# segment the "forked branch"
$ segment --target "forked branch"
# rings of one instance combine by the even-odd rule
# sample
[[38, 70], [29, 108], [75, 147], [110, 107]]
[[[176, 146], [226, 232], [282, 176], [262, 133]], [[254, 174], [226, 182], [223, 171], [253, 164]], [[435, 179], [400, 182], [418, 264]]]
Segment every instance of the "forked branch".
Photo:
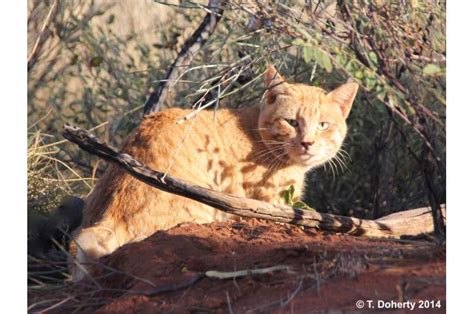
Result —
[[[134, 159], [129, 155], [118, 151], [109, 145], [100, 141], [89, 132], [70, 125], [65, 125], [63, 134], [65, 138], [76, 144], [82, 149], [107, 161], [114, 163], [134, 177], [158, 189], [192, 199], [228, 213], [247, 218], [256, 218], [314, 228], [326, 231], [337, 232], [359, 236], [388, 237], [400, 238], [402, 236], [413, 236], [434, 231], [430, 208], [420, 208], [397, 213], [383, 217], [377, 220], [368, 220], [330, 214], [278, 205], [244, 197], [240, 197], [189, 184], [182, 180], [167, 175], [165, 180], [162, 180], [163, 173], [152, 169]], [[446, 211], [443, 207], [443, 216]]]

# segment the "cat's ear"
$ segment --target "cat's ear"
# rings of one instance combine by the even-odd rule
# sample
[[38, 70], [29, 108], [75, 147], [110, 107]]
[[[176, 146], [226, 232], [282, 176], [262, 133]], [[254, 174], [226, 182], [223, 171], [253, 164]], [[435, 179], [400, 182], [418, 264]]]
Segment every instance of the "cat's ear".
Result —
[[272, 64], [268, 64], [267, 67], [267, 69], [265, 75], [265, 84], [267, 88], [268, 88], [274, 85], [280, 84], [284, 82], [284, 78], [280, 75], [276, 69]]
[[353, 102], [358, 90], [358, 84], [353, 82], [349, 82], [342, 85], [332, 91], [328, 94], [329, 100], [336, 103], [339, 105], [344, 118], [347, 118], [351, 109]]
[[286, 94], [288, 88], [287, 84], [282, 76], [278, 72], [275, 67], [271, 64], [269, 64], [266, 71], [264, 81], [265, 79], [265, 85], [268, 90], [268, 103], [273, 103], [277, 95], [282, 94]]

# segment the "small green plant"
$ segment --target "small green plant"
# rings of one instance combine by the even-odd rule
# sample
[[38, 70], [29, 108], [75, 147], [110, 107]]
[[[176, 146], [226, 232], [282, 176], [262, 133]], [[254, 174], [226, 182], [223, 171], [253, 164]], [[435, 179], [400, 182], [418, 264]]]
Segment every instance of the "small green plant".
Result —
[[285, 201], [285, 204], [292, 207], [292, 208], [303, 209], [311, 210], [316, 211], [315, 209], [309, 206], [298, 198], [294, 197], [295, 189], [294, 185], [290, 185], [287, 189], [281, 192], [281, 194]]

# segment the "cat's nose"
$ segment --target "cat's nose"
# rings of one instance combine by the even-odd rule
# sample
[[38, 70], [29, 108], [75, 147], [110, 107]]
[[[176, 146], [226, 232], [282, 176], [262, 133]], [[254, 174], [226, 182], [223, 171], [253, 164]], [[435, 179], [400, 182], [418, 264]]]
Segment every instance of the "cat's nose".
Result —
[[314, 141], [303, 141], [300, 143], [302, 147], [306, 150], [308, 150], [310, 146], [314, 144]]

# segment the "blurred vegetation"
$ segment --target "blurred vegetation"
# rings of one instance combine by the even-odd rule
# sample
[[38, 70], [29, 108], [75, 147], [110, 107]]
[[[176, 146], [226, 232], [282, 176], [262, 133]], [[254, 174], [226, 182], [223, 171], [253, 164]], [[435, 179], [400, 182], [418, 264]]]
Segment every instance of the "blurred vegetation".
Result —
[[[374, 218], [396, 211], [427, 205], [431, 202], [445, 203], [445, 1], [259, 1], [243, 3], [231, 0], [225, 2], [224, 15], [215, 32], [177, 84], [166, 106], [192, 107], [200, 98], [208, 102], [218, 97], [218, 105], [236, 107], [259, 101], [264, 90], [261, 78], [267, 62], [273, 62], [289, 80], [313, 84], [329, 90], [349, 79], [359, 82], [362, 86], [349, 119], [349, 134], [344, 146], [344, 162], [334, 162], [309, 174], [305, 202], [320, 211]], [[134, 7], [133, 1], [120, 1], [29, 0], [28, 121], [29, 125], [28, 200], [32, 211], [48, 212], [65, 194], [86, 195], [106, 165], [63, 140], [61, 134], [62, 125], [67, 122], [92, 130], [101, 138], [118, 146], [142, 118], [143, 105], [152, 88], [164, 75], [185, 40], [194, 30], [204, 15], [206, 2], [175, 1], [147, 2], [150, 10], [136, 13], [152, 36], [146, 37], [131, 28], [124, 33], [123, 19], [118, 21], [125, 2]], [[151, 23], [148, 13], [160, 16], [164, 22]]]

